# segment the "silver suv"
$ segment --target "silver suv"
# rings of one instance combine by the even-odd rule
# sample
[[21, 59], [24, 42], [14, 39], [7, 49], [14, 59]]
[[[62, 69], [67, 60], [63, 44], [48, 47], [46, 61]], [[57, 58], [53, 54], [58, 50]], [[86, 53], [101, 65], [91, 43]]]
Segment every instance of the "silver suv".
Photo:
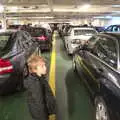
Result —
[[70, 28], [66, 36], [65, 37], [64, 41], [66, 49], [68, 54], [73, 54], [76, 49], [81, 45], [85, 44], [85, 42], [87, 42], [93, 35], [97, 33], [97, 32], [94, 28], [86, 27], [74, 27]]

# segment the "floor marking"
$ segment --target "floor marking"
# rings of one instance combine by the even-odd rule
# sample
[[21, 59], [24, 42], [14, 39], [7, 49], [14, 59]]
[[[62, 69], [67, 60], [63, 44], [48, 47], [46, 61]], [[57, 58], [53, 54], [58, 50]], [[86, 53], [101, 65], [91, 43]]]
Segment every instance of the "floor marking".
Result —
[[49, 83], [53, 92], [54, 96], [55, 94], [56, 89], [55, 86], [55, 76], [56, 62], [56, 45], [55, 47], [56, 41], [56, 33], [54, 32], [53, 36], [52, 40], [53, 38], [53, 44], [51, 56], [50, 70], [49, 77]]

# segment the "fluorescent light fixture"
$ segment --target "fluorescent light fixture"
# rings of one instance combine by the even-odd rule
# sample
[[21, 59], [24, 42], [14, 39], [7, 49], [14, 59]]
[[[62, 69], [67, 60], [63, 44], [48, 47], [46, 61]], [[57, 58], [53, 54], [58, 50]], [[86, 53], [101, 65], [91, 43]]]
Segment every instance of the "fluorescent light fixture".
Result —
[[85, 9], [83, 10], [90, 8], [92, 6], [90, 4], [86, 4], [82, 6], [81, 5], [81, 9]]
[[120, 13], [120, 11], [111, 11], [114, 13]]
[[105, 16], [105, 18], [110, 19], [112, 19], [112, 16]]
[[112, 5], [112, 7], [116, 8], [120, 7], [120, 5]]
[[0, 12], [1, 14], [4, 10], [4, 6], [2, 5], [0, 5]]
[[41, 18], [46, 18], [51, 19], [55, 17], [51, 16], [46, 16], [44, 17], [38, 17]]
[[14, 6], [9, 9], [12, 11], [17, 11], [18, 9], [18, 7], [16, 6]]
[[5, 9], [9, 11], [7, 12], [17, 12], [18, 11], [18, 7], [16, 6], [9, 6]]
[[95, 17], [92, 18], [103, 19], [112, 19], [112, 16], [97, 16]]
[[[55, 17], [52, 16], [47, 16], [43, 17], [27, 17], [29, 19], [35, 18], [36, 19], [51, 19]], [[26, 17], [21, 17], [22, 18], [14, 17], [7, 17], [7, 19], [26, 19]]]

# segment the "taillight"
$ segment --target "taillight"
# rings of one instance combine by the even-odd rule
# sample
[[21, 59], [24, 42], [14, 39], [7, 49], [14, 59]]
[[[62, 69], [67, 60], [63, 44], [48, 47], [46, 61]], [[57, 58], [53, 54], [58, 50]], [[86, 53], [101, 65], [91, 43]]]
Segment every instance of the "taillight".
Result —
[[10, 73], [13, 72], [13, 67], [10, 61], [8, 60], [0, 59], [0, 74]]
[[47, 37], [43, 36], [39, 36], [41, 37], [35, 37], [39, 40], [40, 40], [44, 41], [47, 40]]
[[73, 44], [80, 44], [81, 42], [81, 40], [79, 39], [75, 39], [70, 42]]

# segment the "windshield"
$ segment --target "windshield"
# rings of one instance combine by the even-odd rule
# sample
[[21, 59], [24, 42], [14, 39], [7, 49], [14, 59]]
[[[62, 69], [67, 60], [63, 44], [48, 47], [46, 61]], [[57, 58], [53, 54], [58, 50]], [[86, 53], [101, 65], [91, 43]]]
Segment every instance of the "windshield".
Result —
[[45, 35], [46, 33], [44, 29], [38, 28], [33, 28], [26, 30], [26, 31], [30, 33], [32, 37], [40, 37], [41, 35]]
[[7, 34], [3, 33], [4, 34], [0, 34], [0, 51], [4, 49], [9, 39], [10, 35], [11, 34]]
[[80, 30], [74, 30], [74, 34], [75, 36], [82, 35], [91, 35], [96, 34], [96, 31], [92, 30], [88, 30], [80, 29], [82, 30], [78, 29]]

